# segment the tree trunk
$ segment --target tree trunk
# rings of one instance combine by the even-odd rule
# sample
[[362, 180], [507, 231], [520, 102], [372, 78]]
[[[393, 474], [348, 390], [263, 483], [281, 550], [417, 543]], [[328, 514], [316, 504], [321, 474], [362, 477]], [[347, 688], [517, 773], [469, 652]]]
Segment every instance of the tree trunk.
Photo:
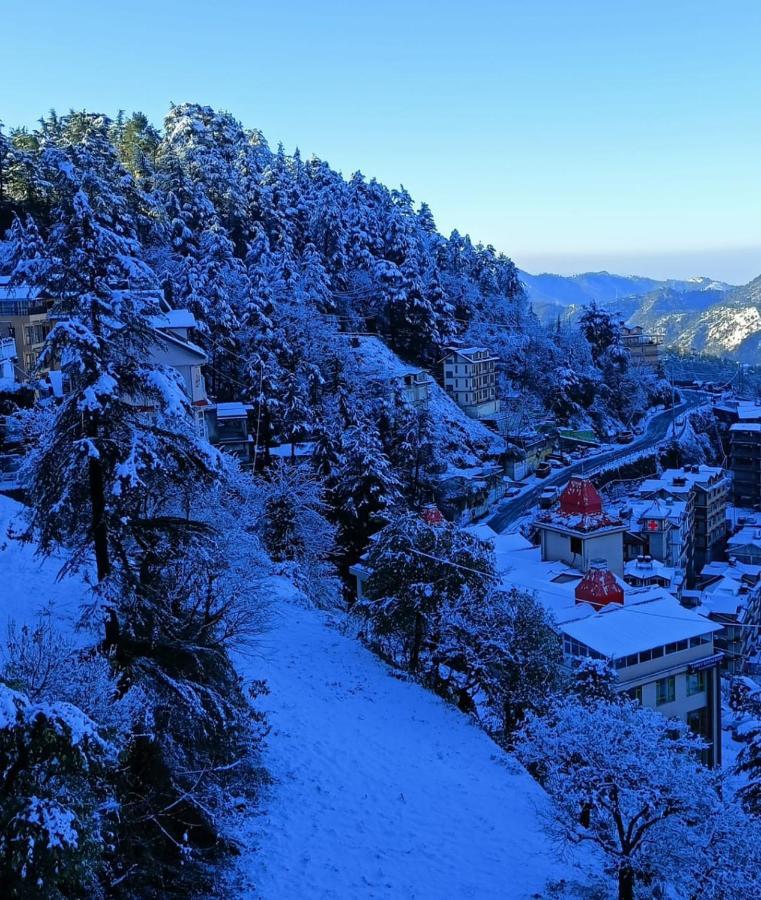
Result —
[[619, 866], [618, 875], [618, 900], [634, 900], [634, 873], [629, 863], [624, 863]]
[[415, 616], [413, 639], [410, 654], [410, 662], [409, 667], [411, 672], [416, 672], [419, 664], [419, 659], [423, 636], [424, 624], [423, 617], [418, 611]]
[[108, 532], [105, 514], [105, 498], [103, 472], [100, 459], [90, 457], [88, 461], [90, 494], [92, 518], [92, 529], [97, 570], [98, 581], [102, 581], [110, 574], [111, 570], [108, 542]]

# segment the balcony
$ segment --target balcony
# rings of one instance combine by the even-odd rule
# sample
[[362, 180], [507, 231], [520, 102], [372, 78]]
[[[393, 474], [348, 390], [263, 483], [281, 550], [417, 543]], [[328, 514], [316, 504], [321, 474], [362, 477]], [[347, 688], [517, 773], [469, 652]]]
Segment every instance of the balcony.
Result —
[[48, 307], [46, 302], [38, 299], [31, 299], [29, 300], [0, 300], [0, 316], [18, 317], [22, 317], [39, 314], [46, 314]]

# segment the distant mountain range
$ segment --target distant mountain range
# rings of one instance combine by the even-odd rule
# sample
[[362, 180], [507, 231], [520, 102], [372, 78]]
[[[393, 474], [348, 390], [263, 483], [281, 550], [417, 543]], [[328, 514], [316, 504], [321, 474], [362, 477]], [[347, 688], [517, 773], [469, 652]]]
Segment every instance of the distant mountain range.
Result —
[[737, 287], [705, 277], [660, 281], [644, 277], [615, 275], [607, 272], [585, 273], [568, 277], [551, 274], [532, 275], [521, 271], [521, 277], [534, 310], [542, 321], [551, 322], [558, 318], [575, 320], [583, 307], [594, 300], [600, 305], [619, 314], [628, 324], [641, 325], [645, 330], [662, 332], [666, 346], [685, 351], [694, 350], [721, 356], [730, 356], [742, 362], [761, 363], [761, 276], [746, 285]]

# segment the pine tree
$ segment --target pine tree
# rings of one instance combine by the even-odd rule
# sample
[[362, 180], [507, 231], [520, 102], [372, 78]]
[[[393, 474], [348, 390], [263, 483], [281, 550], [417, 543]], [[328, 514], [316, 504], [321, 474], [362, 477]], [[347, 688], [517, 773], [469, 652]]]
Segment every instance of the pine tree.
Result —
[[343, 437], [339, 467], [331, 479], [330, 487], [335, 516], [338, 527], [338, 543], [346, 564], [355, 561], [366, 546], [371, 535], [386, 523], [399, 498], [399, 483], [384, 452], [376, 430], [369, 421], [348, 429]]
[[[47, 341], [42, 362], [59, 363], [71, 386], [63, 402], [40, 416], [37, 443], [26, 466], [27, 485], [33, 509], [31, 523], [45, 553], [62, 544], [73, 546], [78, 561], [94, 550], [99, 580], [108, 576], [131, 515], [137, 515], [134, 492], [151, 474], [210, 471], [212, 462], [193, 437], [178, 376], [150, 365], [151, 316], [158, 312], [155, 277], [142, 261], [132, 225], [120, 197], [97, 176], [97, 165], [75, 169], [64, 155], [55, 156], [61, 202], [46, 244], [44, 262], [40, 262], [38, 239], [29, 228], [12, 250], [16, 260], [14, 278], [36, 286], [55, 299], [56, 323]], [[90, 508], [87, 523], [75, 513], [85, 504]], [[153, 419], [141, 412], [146, 405], [156, 410]]]

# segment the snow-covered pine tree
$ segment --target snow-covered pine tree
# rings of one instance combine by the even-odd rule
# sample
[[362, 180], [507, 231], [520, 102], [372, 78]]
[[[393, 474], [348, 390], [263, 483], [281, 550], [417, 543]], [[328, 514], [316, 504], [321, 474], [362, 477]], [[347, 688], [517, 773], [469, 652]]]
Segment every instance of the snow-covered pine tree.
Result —
[[[100, 176], [105, 161], [93, 158], [86, 142], [70, 155], [51, 150], [46, 157], [60, 197], [42, 258], [38, 238], [31, 227], [16, 234], [14, 279], [36, 287], [53, 300], [54, 325], [46, 344], [42, 361], [60, 368], [70, 387], [60, 404], [48, 404], [34, 419], [35, 441], [24, 470], [30, 501], [30, 526], [45, 553], [63, 544], [72, 548], [74, 565], [85, 561], [94, 553], [99, 581], [107, 577], [134, 518], [139, 518], [140, 494], [151, 479], [213, 477], [214, 458], [195, 437], [178, 374], [151, 364], [150, 351], [156, 339], [150, 320], [158, 311], [156, 277], [142, 261], [132, 221], [116, 188], [119, 179], [113, 171], [113, 185]], [[115, 159], [106, 160], [117, 171]]]
[[652, 887], [654, 879], [671, 880], [682, 889], [686, 873], [679, 865], [691, 866], [691, 854], [663, 853], [663, 847], [686, 847], [701, 837], [701, 830], [717, 814], [718, 782], [716, 775], [701, 764], [696, 753], [704, 743], [689, 732], [685, 724], [632, 702], [581, 704], [575, 698], [559, 702], [545, 717], [530, 715], [517, 743], [517, 752], [524, 763], [537, 776], [553, 802], [551, 832], [571, 844], [590, 843], [602, 852], [619, 884], [618, 900], [634, 900], [636, 883], [643, 882]]
[[399, 482], [382, 447], [377, 431], [372, 422], [367, 421], [349, 428], [343, 436], [339, 465], [329, 481], [334, 516], [339, 529], [337, 541], [345, 566], [355, 561], [366, 547], [371, 535], [386, 523], [399, 500]]
[[36, 702], [0, 681], [0, 882], [5, 897], [51, 898], [80, 896], [103, 897], [100, 878], [106, 874], [108, 830], [114, 826], [116, 807], [106, 777], [106, 770], [115, 765], [115, 750], [100, 734], [95, 723], [78, 708], [66, 702]]

